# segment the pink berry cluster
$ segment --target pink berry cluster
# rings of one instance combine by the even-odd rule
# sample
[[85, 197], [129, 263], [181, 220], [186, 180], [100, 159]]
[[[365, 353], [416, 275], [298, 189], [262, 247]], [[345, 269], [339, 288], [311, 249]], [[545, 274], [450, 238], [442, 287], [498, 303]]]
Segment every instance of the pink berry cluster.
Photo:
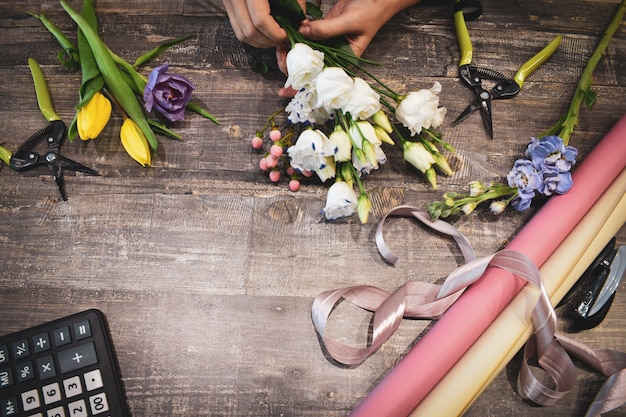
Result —
[[[289, 179], [288, 185], [290, 190], [294, 192], [300, 188], [300, 176], [290, 165], [288, 156], [285, 154], [285, 150], [290, 144], [291, 132], [284, 136], [279, 128], [275, 125], [270, 129], [269, 136], [271, 145], [268, 152], [266, 152], [259, 162], [259, 166], [262, 171], [267, 172], [269, 179], [274, 183], [278, 183], [285, 174]], [[259, 150], [263, 148], [265, 144], [264, 137], [264, 131], [257, 131], [251, 142], [251, 146], [255, 149]]]

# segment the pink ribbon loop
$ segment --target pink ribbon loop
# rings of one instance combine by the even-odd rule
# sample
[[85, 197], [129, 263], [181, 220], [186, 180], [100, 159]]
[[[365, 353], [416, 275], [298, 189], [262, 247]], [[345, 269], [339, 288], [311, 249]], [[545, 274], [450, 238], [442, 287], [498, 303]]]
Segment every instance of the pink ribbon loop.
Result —
[[[541, 291], [532, 315], [534, 333], [524, 348], [524, 358], [518, 380], [520, 395], [540, 405], [551, 405], [561, 398], [574, 387], [576, 380], [575, 368], [568, 352], [577, 357], [608, 377], [588, 411], [587, 416], [597, 416], [618, 407], [626, 402], [626, 353], [604, 350], [592, 350], [584, 345], [556, 333], [556, 315], [542, 281], [539, 270], [527, 256], [519, 252], [505, 249], [487, 257], [476, 258], [470, 243], [455, 227], [441, 220], [431, 221], [427, 213], [412, 206], [399, 206], [389, 212], [380, 220], [376, 232], [376, 244], [381, 255], [388, 263], [395, 265], [399, 259], [386, 245], [383, 235], [383, 225], [388, 216], [403, 216], [416, 218], [424, 225], [454, 239], [462, 251], [465, 262], [451, 273], [441, 286], [417, 281], [409, 281], [391, 294], [375, 286], [362, 285], [327, 291], [317, 296], [312, 304], [312, 321], [328, 353], [334, 360], [347, 365], [358, 365], [378, 350], [397, 330], [403, 318], [435, 319], [441, 316], [458, 298], [466, 288], [481, 278], [487, 268], [494, 267], [503, 269], [524, 280]], [[372, 313], [372, 340], [364, 347], [357, 347], [337, 341], [326, 334], [327, 323], [334, 308], [344, 300]], [[556, 389], [551, 389], [537, 380], [532, 373], [529, 363], [535, 355], [539, 365], [553, 380]]]

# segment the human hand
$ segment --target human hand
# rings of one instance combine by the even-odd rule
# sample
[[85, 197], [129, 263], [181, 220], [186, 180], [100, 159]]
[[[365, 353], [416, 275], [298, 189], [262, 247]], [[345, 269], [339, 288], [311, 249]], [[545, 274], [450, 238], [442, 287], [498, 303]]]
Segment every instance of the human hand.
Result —
[[[269, 1], [265, 0], [223, 0], [229, 19], [230, 23], [237, 38], [241, 41], [258, 48], [266, 48], [278, 46], [284, 44], [288, 41], [287, 34], [274, 19], [271, 15]], [[298, 0], [298, 2], [305, 10], [305, 0]]]
[[298, 30], [305, 36], [312, 39], [326, 39], [342, 35], [346, 37], [353, 51], [357, 56], [361, 56], [381, 27], [396, 14], [400, 11], [419, 2], [421, 0], [339, 0], [322, 19], [311, 21], [304, 21]]

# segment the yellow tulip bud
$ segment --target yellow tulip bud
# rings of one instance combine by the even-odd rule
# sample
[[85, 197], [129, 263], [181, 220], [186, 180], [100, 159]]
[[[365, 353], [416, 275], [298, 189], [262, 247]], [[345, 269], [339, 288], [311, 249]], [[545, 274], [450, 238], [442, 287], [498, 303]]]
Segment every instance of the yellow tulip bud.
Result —
[[126, 151], [132, 158], [143, 166], [150, 165], [151, 160], [150, 146], [144, 134], [137, 124], [132, 119], [127, 118], [124, 122], [120, 130], [121, 143]]
[[77, 128], [80, 138], [83, 140], [95, 139], [102, 131], [108, 122], [111, 114], [112, 108], [111, 102], [104, 95], [97, 91], [92, 98], [85, 105], [79, 109], [77, 116]]

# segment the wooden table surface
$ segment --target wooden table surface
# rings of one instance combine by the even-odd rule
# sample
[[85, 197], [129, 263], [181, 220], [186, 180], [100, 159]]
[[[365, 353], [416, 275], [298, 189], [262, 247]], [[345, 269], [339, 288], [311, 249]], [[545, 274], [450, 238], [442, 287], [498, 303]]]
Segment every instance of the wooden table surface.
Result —
[[[449, 112], [440, 131], [458, 150], [452, 157], [454, 176], [439, 179], [440, 189], [435, 191], [403, 164], [400, 148], [385, 148], [390, 161], [364, 181], [374, 200], [373, 220], [363, 226], [355, 218], [328, 224], [318, 213], [325, 203], [326, 187], [310, 183], [294, 194], [283, 184], [274, 186], [258, 168], [260, 155], [250, 148], [250, 138], [283, 103], [275, 94], [283, 81], [276, 73], [273, 51], [246, 47], [235, 38], [220, 0], [97, 0], [100, 34], [111, 49], [129, 61], [167, 39], [193, 33], [198, 36], [170, 50], [144, 71], [163, 61], [196, 83], [195, 98], [220, 119], [219, 126], [193, 114], [173, 127], [184, 140], [159, 139], [159, 152], [150, 168], [141, 167], [126, 155], [117, 136], [122, 119], [116, 112], [100, 139], [65, 143], [62, 154], [96, 169], [101, 177], [66, 174], [68, 201], [61, 201], [56, 185], [45, 169], [19, 173], [4, 167], [0, 173], [0, 335], [89, 308], [100, 308], [108, 318], [133, 416], [344, 416], [360, 402], [425, 332], [431, 322], [406, 320], [390, 341], [360, 367], [338, 367], [325, 356], [311, 321], [311, 302], [321, 291], [366, 283], [392, 291], [411, 279], [438, 283], [462, 261], [459, 249], [408, 219], [392, 219], [387, 230], [393, 250], [402, 258], [395, 268], [380, 258], [373, 239], [377, 218], [397, 204], [423, 205], [450, 190], [462, 190], [471, 180], [502, 180], [531, 137], [553, 124], [566, 109], [584, 65], [616, 9], [616, 0], [526, 1], [483, 0], [484, 16], [470, 25], [475, 63], [510, 74], [558, 34], [565, 36], [558, 52], [529, 78], [518, 98], [493, 104], [495, 140], [488, 139], [477, 115], [454, 127], [451, 122], [472, 97], [457, 77], [458, 52], [449, 3], [426, 2], [402, 12], [382, 29], [365, 54], [382, 65], [371, 70], [399, 92], [430, 87], [435, 80], [442, 84], [441, 103]], [[44, 13], [74, 40], [75, 27], [56, 0], [0, 1], [0, 143], [13, 151], [33, 132], [43, 127], [26, 58], [33, 57], [41, 64], [48, 79], [57, 111], [67, 122], [72, 118], [81, 74], [68, 72], [56, 61], [57, 43], [40, 22], [26, 12]], [[593, 110], [583, 109], [571, 142], [584, 158], [626, 111], [626, 28], [622, 22], [595, 72], [593, 86], [599, 97]], [[467, 416], [582, 416], [603, 378], [579, 366], [577, 387], [555, 406], [543, 409], [526, 403], [514, 392], [516, 358], [473, 404]], [[480, 257], [502, 248], [537, 210], [507, 212], [497, 218], [481, 208], [475, 214], [450, 220], [470, 241]], [[608, 317], [596, 328], [573, 336], [593, 347], [626, 350], [626, 290], [620, 289]], [[337, 327], [352, 322], [347, 340], [364, 344], [369, 317], [365, 312], [351, 311], [338, 318]], [[263, 59], [273, 68], [268, 78], [253, 72], [252, 66]], [[626, 228], [622, 227], [617, 244], [626, 245]], [[567, 328], [567, 320], [559, 315], [560, 331]], [[624, 406], [608, 416], [626, 415]], [[79, 9], [80, 0], [68, 2]]]

